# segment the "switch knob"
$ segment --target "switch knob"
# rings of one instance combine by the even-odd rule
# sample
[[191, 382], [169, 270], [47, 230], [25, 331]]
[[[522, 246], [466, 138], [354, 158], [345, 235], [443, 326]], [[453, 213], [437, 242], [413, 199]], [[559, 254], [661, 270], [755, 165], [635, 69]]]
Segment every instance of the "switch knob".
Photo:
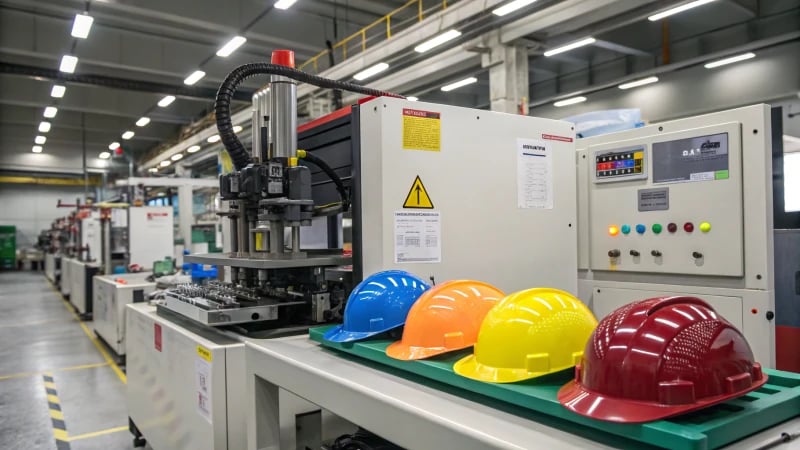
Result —
[[695, 251], [692, 254], [693, 258], [698, 259], [703, 258], [703, 254], [699, 252]]
[[652, 256], [657, 257], [661, 257], [662, 255], [662, 253], [658, 250], [652, 250], [651, 253]]
[[616, 249], [614, 249], [608, 251], [608, 256], [611, 258], [615, 258], [619, 257], [621, 253], [620, 250]]
[[630, 255], [634, 257], [638, 257], [640, 256], [640, 252], [636, 250], [630, 250]]

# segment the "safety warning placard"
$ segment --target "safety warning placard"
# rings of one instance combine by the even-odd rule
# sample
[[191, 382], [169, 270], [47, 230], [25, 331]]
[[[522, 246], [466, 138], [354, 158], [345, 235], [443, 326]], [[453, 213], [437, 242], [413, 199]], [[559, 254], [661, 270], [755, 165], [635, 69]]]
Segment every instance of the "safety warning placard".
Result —
[[404, 108], [402, 113], [403, 123], [403, 148], [409, 150], [441, 151], [441, 113]]
[[414, 181], [404, 202], [403, 208], [416, 209], [433, 209], [434, 207], [433, 203], [428, 193], [419, 176], [417, 176]]
[[441, 237], [441, 211], [412, 211], [404, 210], [394, 212], [395, 263], [441, 263], [442, 248]]

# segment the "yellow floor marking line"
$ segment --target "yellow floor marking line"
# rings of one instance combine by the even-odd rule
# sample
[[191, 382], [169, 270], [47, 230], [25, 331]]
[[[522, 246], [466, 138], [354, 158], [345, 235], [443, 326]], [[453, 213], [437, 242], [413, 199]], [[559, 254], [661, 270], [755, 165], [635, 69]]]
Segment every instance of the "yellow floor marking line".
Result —
[[42, 374], [48, 402], [48, 406], [50, 413], [53, 432], [53, 436], [55, 440], [57, 450], [70, 450], [69, 438], [66, 427], [53, 375], [50, 371]]
[[[98, 363], [86, 364], [82, 365], [65, 367], [61, 368], [51, 369], [47, 372], [58, 372], [80, 370], [101, 367], [109, 365], [109, 362], [102, 362]], [[42, 375], [45, 371], [39, 371], [37, 372], [25, 372], [19, 373], [0, 376], [0, 381], [4, 380], [22, 378]]]
[[92, 342], [101, 354], [104, 359], [116, 374], [123, 384], [127, 384], [127, 378], [125, 374], [118, 366], [111, 357], [97, 337], [96, 338], [83, 321], [81, 321], [77, 314], [68, 302], [52, 283], [50, 285], [53, 290], [59, 297], [62, 303], [79, 324], [86, 335]]
[[129, 430], [129, 426], [120, 426], [116, 427], [107, 429], [83, 434], [74, 436], [70, 436], [68, 440], [72, 442], [79, 440], [91, 438], [99, 436], [111, 434]]

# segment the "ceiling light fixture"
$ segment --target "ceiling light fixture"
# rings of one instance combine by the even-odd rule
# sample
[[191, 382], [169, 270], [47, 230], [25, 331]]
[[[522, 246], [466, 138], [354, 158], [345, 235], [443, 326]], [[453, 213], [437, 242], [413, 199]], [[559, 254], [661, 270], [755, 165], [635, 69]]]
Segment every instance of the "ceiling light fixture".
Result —
[[170, 165], [171, 163], [171, 161], [167, 160], [165, 160], [160, 163], [161, 168], [162, 167], [166, 167]]
[[93, 23], [94, 18], [84, 13], [82, 14], [76, 14], [73, 24], [71, 32], [72, 36], [77, 38], [84, 39], [88, 37], [91, 28]]
[[659, 80], [657, 77], [653, 76], [629, 82], [621, 84], [617, 87], [620, 89], [625, 90], [654, 83], [658, 82]]
[[428, 40], [416, 46], [414, 50], [419, 53], [423, 53], [447, 42], [457, 38], [462, 34], [459, 30], [451, 29]]
[[78, 62], [78, 58], [74, 56], [70, 55], [64, 55], [62, 58], [59, 69], [61, 72], [70, 73], [74, 72]]
[[453, 90], [467, 85], [472, 84], [477, 82], [477, 78], [473, 77], [471, 77], [446, 85], [441, 87], [441, 91], [448, 92]]
[[125, 140], [129, 140], [136, 134], [132, 131], [128, 130], [129, 131], [124, 132], [121, 137]]
[[146, 117], [142, 117], [134, 124], [139, 127], [143, 127], [149, 124], [151, 120], [150, 118]]
[[42, 133], [46, 133], [50, 131], [51, 127], [51, 123], [46, 121], [43, 121], [39, 124], [38, 131]]
[[562, 53], [581, 47], [595, 43], [596, 39], [592, 37], [589, 37], [584, 39], [567, 44], [563, 46], [550, 50], [544, 52], [544, 56], [547, 57]]
[[46, 118], [54, 118], [59, 110], [55, 107], [49, 106], [45, 108], [43, 115]]
[[219, 135], [214, 135], [207, 138], [207, 142], [210, 143], [215, 143], [221, 140]]
[[151, 173], [156, 173], [158, 172], [158, 168], [157, 167], [153, 167], [148, 169], [148, 171]]
[[493, 10], [492, 13], [498, 16], [504, 16], [510, 13], [518, 10], [535, 2], [537, 0], [514, 0], [514, 1]]
[[193, 85], [203, 78], [206, 74], [204, 71], [200, 70], [196, 70], [191, 74], [184, 80], [184, 84], [189, 85]]
[[233, 131], [234, 133], [238, 133], [242, 131], [243, 129], [243, 127], [239, 125], [233, 127]]
[[708, 63], [704, 65], [705, 68], [710, 69], [734, 63], [750, 59], [756, 56], [752, 51], [747, 53], [743, 54], [719, 60]]
[[43, 147], [39, 145], [34, 145], [32, 148], [32, 152], [35, 153], [42, 153], [43, 149]]
[[200, 150], [202, 148], [198, 145], [193, 145], [187, 149], [187, 153], [191, 154], [196, 152]]
[[175, 101], [176, 97], [171, 95], [169, 95], [164, 97], [157, 103], [159, 107], [166, 107], [168, 106]]
[[289, 9], [292, 6], [298, 1], [296, 0], [279, 0], [275, 2], [273, 6], [278, 9], [285, 10]]
[[104, 151], [99, 154], [99, 158], [102, 159], [108, 159], [111, 157], [111, 153], [106, 151]]
[[66, 88], [62, 85], [54, 85], [51, 90], [51, 96], [55, 98], [61, 98], [64, 96]]
[[110, 143], [108, 147], [109, 150], [115, 150], [120, 147], [120, 143], [115, 141], [111, 143]]
[[587, 98], [583, 96], [579, 96], [577, 97], [569, 98], [564, 100], [558, 101], [553, 104], [553, 106], [558, 107], [568, 106], [571, 105], [584, 102], [588, 99]]
[[716, 0], [696, 0], [667, 10], [653, 15], [648, 17], [648, 21], [657, 21], [666, 17], [683, 12], [690, 9], [709, 3]]
[[228, 42], [216, 52], [216, 55], [222, 57], [226, 57], [230, 55], [248, 40], [242, 36], [236, 36]]
[[364, 80], [384, 71], [389, 68], [389, 64], [381, 62], [374, 65], [355, 74], [353, 77], [355, 80], [360, 81]]
[[405, 98], [409, 101], [415, 102], [419, 100], [419, 98], [414, 96], [409, 96]]
[[171, 160], [173, 161], [177, 161], [183, 158], [183, 154], [179, 153], [175, 154], [176, 155], [171, 156]]
[[34, 140], [35, 144], [39, 145], [43, 145], [45, 144], [47, 139], [45, 136], [37, 135]]

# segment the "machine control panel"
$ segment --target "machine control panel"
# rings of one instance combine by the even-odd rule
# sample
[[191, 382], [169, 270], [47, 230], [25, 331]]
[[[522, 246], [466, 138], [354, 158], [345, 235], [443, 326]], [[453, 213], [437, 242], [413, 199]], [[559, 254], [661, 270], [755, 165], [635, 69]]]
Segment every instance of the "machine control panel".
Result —
[[727, 276], [742, 276], [744, 269], [743, 205], [740, 130], [739, 123], [729, 123], [668, 133], [656, 131], [657, 127], [642, 130], [642, 136], [631, 140], [591, 145], [587, 150], [595, 168], [590, 169], [591, 180], [589, 184], [590, 262], [591, 270], [604, 270], [655, 273]]

